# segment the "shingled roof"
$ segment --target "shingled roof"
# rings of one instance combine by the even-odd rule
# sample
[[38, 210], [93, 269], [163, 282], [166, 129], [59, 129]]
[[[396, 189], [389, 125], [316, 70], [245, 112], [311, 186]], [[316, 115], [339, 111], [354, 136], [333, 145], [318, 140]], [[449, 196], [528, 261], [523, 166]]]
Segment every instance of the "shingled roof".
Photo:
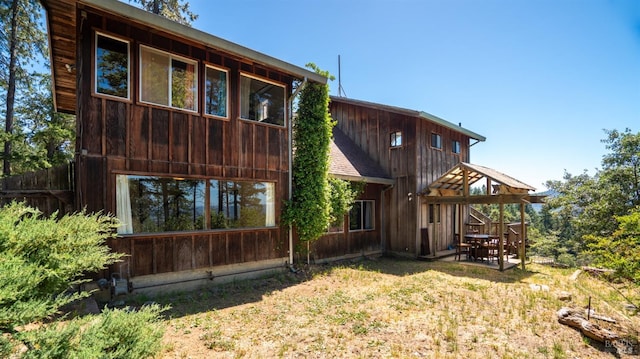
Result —
[[363, 181], [367, 183], [392, 184], [396, 182], [389, 176], [379, 164], [372, 159], [344, 133], [339, 128], [333, 128], [333, 139], [330, 145], [330, 157], [329, 174], [337, 178], [353, 181]]

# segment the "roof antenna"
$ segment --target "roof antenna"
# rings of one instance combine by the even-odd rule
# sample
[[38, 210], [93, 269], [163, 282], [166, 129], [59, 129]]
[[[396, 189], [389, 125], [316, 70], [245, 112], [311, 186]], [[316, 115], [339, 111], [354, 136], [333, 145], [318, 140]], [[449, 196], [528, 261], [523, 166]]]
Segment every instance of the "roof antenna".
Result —
[[338, 55], [338, 96], [341, 97], [347, 97], [345, 92], [341, 84], [341, 64], [340, 55]]

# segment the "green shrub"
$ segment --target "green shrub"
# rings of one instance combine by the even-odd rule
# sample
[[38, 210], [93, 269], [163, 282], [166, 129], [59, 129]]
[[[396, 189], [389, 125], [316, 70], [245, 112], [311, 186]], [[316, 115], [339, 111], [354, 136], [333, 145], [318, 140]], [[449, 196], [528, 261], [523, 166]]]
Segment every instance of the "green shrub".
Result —
[[110, 358], [114, 359], [143, 358], [154, 357], [161, 349], [161, 341], [163, 334], [163, 327], [159, 324], [161, 308], [156, 305], [144, 307], [138, 311], [131, 311], [118, 309], [106, 310], [99, 315], [75, 319], [66, 324], [58, 323], [24, 334], [25, 341], [32, 349], [25, 354], [24, 358]]

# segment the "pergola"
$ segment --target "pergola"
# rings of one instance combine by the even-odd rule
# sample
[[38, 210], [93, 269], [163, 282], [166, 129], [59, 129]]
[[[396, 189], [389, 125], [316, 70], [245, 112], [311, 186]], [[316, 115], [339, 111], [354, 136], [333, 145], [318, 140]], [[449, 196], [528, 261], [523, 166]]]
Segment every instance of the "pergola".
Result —
[[[499, 204], [499, 209], [498, 252], [499, 270], [504, 270], [504, 233], [505, 229], [504, 218], [504, 204], [520, 204], [521, 230], [522, 235], [518, 252], [521, 259], [521, 267], [525, 269], [525, 240], [526, 236], [525, 215], [525, 205], [529, 203], [542, 203], [545, 196], [532, 194], [529, 191], [535, 191], [535, 188], [500, 172], [490, 168], [473, 164], [461, 162], [432, 183], [419, 194], [423, 200], [429, 203], [440, 204], [456, 204], [460, 205], [483, 204]], [[470, 187], [483, 179], [486, 180], [487, 193], [479, 195], [471, 195]], [[462, 216], [458, 216], [458, 227], [461, 232], [463, 227]], [[459, 233], [460, 239], [462, 238], [462, 233]]]

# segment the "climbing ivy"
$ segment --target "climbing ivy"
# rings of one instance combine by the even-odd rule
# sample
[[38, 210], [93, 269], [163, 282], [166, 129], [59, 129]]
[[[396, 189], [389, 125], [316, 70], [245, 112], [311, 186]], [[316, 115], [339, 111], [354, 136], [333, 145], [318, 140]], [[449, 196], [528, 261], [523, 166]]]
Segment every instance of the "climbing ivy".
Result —
[[[288, 224], [295, 226], [298, 236], [301, 241], [315, 240], [325, 233], [331, 218], [330, 194], [328, 184], [329, 147], [332, 134], [332, 129], [335, 123], [331, 118], [328, 110], [329, 98], [329, 89], [327, 84], [308, 82], [300, 91], [297, 115], [293, 122], [293, 141], [295, 149], [292, 168], [293, 174], [293, 192], [292, 199], [285, 208], [284, 219]], [[313, 64], [306, 65], [325, 77], [329, 78], [328, 72], [320, 70]]]

